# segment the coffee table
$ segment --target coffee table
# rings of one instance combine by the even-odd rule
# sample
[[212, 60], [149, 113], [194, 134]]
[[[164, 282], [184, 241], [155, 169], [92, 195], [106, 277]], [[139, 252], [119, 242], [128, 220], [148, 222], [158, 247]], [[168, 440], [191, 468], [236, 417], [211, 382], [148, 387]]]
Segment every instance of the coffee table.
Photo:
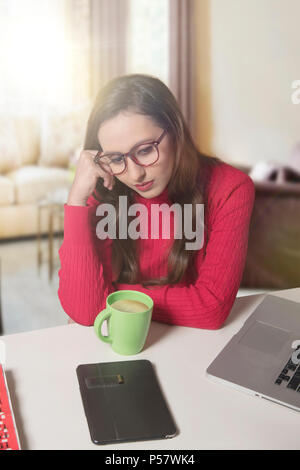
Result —
[[41, 266], [43, 261], [43, 255], [41, 243], [41, 237], [42, 217], [44, 212], [47, 217], [48, 235], [48, 280], [52, 282], [54, 270], [54, 237], [55, 233], [62, 234], [63, 232], [64, 210], [64, 204], [66, 203], [69, 189], [65, 187], [63, 187], [50, 192], [42, 199], [38, 203], [37, 239], [37, 259], [38, 271], [40, 275]]

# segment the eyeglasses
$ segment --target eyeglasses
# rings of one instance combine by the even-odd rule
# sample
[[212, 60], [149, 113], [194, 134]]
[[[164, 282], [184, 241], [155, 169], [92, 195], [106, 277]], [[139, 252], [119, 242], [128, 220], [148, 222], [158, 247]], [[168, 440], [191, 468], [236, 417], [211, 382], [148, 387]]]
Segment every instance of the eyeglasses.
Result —
[[119, 152], [108, 153], [101, 155], [101, 151], [98, 152], [94, 158], [94, 162], [99, 165], [105, 171], [110, 173], [114, 175], [119, 175], [123, 173], [127, 168], [127, 157], [129, 157], [138, 165], [146, 167], [152, 165], [158, 161], [159, 157], [159, 151], [158, 146], [164, 137], [166, 133], [165, 129], [164, 131], [156, 141], [150, 141], [135, 145], [129, 152], [124, 154]]

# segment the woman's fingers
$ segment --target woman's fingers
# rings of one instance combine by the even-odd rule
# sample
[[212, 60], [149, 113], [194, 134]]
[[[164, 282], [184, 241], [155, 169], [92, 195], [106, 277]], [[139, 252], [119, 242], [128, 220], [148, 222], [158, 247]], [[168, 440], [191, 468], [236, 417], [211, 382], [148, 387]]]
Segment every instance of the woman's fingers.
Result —
[[97, 171], [99, 175], [99, 177], [103, 178], [104, 182], [103, 184], [107, 189], [111, 190], [113, 189], [114, 181], [114, 177], [112, 173], [110, 171], [109, 166], [106, 171], [100, 164], [99, 162], [100, 152], [97, 152], [94, 157], [94, 162], [97, 168]]

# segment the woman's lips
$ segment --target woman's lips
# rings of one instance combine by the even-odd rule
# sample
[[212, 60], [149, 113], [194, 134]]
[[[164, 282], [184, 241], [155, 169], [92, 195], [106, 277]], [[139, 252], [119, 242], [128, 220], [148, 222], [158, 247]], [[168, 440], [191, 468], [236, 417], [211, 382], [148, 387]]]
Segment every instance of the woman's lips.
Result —
[[154, 180], [150, 180], [152, 181], [139, 185], [135, 185], [136, 188], [141, 191], [146, 191], [150, 189], [152, 187]]

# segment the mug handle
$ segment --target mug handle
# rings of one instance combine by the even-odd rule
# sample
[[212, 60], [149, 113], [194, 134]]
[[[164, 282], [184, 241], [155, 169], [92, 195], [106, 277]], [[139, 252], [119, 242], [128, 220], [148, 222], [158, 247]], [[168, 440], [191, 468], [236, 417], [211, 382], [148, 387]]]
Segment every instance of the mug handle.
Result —
[[108, 343], [112, 343], [112, 339], [109, 335], [107, 336], [103, 336], [101, 332], [102, 325], [104, 321], [108, 319], [111, 315], [111, 312], [107, 309], [105, 309], [99, 313], [96, 318], [94, 324], [94, 330], [97, 336], [103, 341]]

